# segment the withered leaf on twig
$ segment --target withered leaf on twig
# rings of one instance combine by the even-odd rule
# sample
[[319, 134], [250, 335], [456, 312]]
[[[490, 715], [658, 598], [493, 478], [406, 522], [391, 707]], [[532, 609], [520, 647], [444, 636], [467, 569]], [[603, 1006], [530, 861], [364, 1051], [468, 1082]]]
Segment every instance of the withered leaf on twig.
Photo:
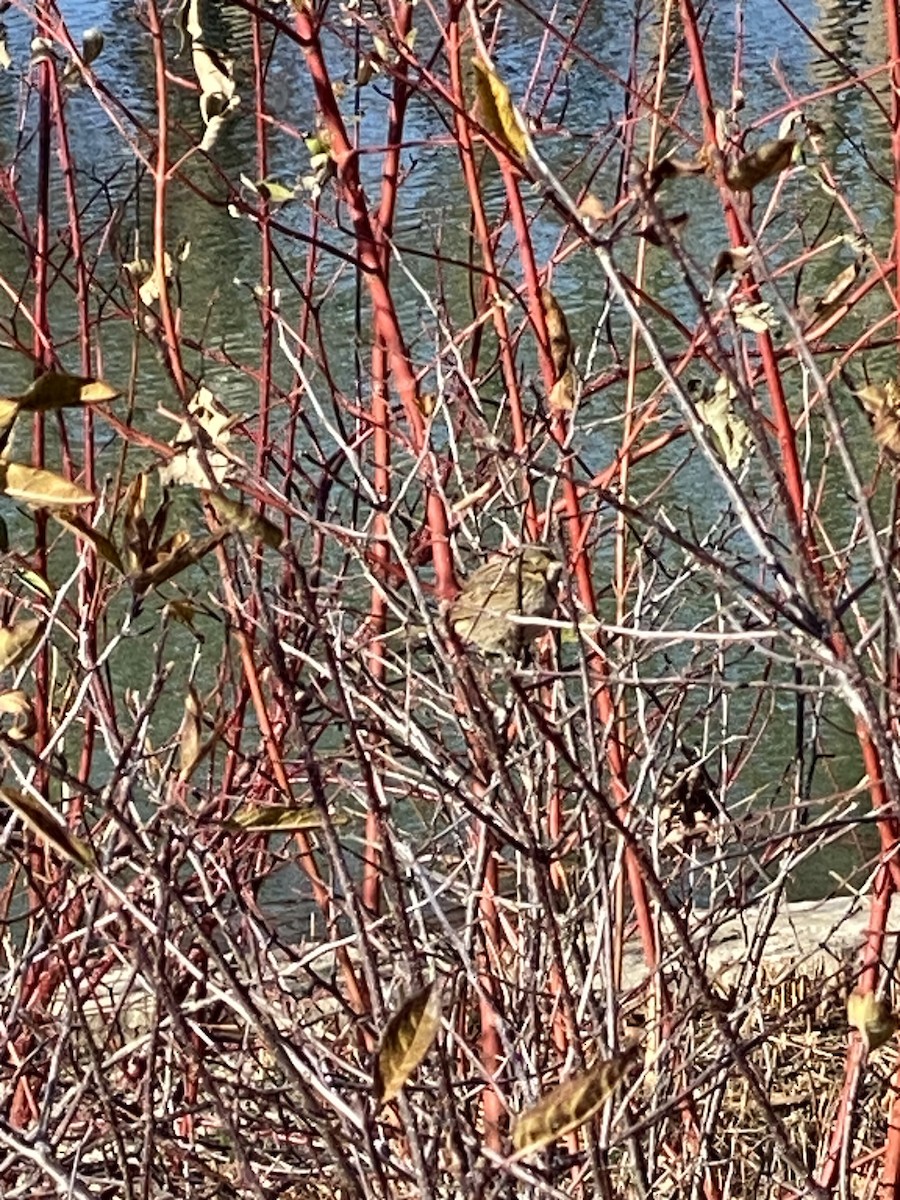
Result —
[[32, 702], [27, 693], [20, 689], [0, 692], [0, 714], [12, 716], [13, 720], [7, 731], [7, 737], [13, 742], [22, 742], [27, 740], [35, 734], [37, 726], [36, 718]]
[[39, 640], [43, 627], [43, 622], [36, 618], [28, 618], [0, 628], [0, 672], [12, 668], [32, 650]]
[[772, 306], [765, 300], [760, 300], [753, 304], [748, 300], [738, 300], [732, 307], [735, 322], [743, 329], [747, 329], [753, 334], [766, 334], [771, 331], [774, 335], [781, 329], [781, 323]]
[[845, 375], [845, 381], [855, 397], [869, 416], [875, 440], [894, 457], [900, 459], [900, 389], [892, 379], [881, 385], [867, 385], [860, 387], [853, 386]]
[[813, 315], [821, 315], [841, 302], [851, 291], [862, 269], [862, 262], [856, 261], [848, 266], [838, 274], [823, 294], [816, 300], [813, 310]]
[[82, 59], [86, 65], [90, 65], [101, 55], [105, 42], [105, 38], [102, 30], [96, 27], [91, 27], [83, 32], [82, 39]]
[[92, 546], [99, 557], [110, 565], [121, 574], [125, 574], [125, 568], [117, 549], [112, 541], [92, 526], [83, 518], [77, 514], [66, 510], [51, 513], [53, 518], [71, 532]]
[[564, 311], [554, 295], [548, 287], [542, 287], [541, 296], [550, 345], [550, 352], [557, 379], [563, 374], [569, 364], [573, 349], [573, 345]]
[[164, 487], [174, 483], [209, 490], [212, 484], [223, 485], [232, 469], [233, 460], [227, 448], [232, 427], [243, 419], [241, 415], [231, 414], [214, 394], [202, 385], [186, 405], [188, 418], [182, 422], [172, 444], [177, 452], [165, 466], [160, 469], [160, 480]]
[[201, 644], [206, 640], [203, 635], [196, 627], [194, 619], [201, 610], [191, 601], [187, 599], [174, 599], [168, 601], [163, 608], [164, 616], [178, 622], [187, 628]]
[[236, 93], [233, 62], [221, 55], [208, 43], [202, 21], [202, 9], [199, 0], [188, 0], [186, 17], [183, 28], [191, 40], [191, 53], [194, 70], [200, 89], [200, 112], [206, 128], [200, 147], [203, 151], [208, 151], [213, 147], [226, 118], [240, 103], [240, 98]]
[[747, 270], [751, 261], [752, 252], [749, 247], [741, 246], [721, 251], [717, 256], [713, 265], [712, 280], [713, 285], [727, 274], [739, 274]]
[[383, 1105], [395, 1097], [425, 1057], [440, 1029], [442, 993], [439, 981], [435, 981], [407, 999], [389, 1020], [385, 1028], [375, 1062], [374, 1081], [376, 1100]]
[[874, 1050], [887, 1043], [900, 1026], [900, 1020], [893, 1012], [887, 999], [876, 996], [873, 992], [863, 994], [854, 990], [847, 998], [847, 1019], [849, 1024], [857, 1029], [869, 1050]]
[[240, 807], [228, 818], [223, 823], [226, 828], [237, 831], [261, 833], [294, 832], [322, 827], [323, 821], [321, 814], [311, 806], [264, 805], [251, 803]]
[[125, 543], [137, 565], [142, 565], [147, 556], [150, 538], [149, 524], [146, 518], [145, 511], [147, 488], [147, 478], [140, 471], [132, 480], [126, 490], [122, 505], [123, 517], [123, 532]]
[[870, 260], [871, 246], [860, 239], [845, 239], [856, 251], [856, 256], [853, 262], [838, 273], [820, 296], [814, 299], [804, 297], [801, 301], [801, 309], [809, 312], [812, 321], [824, 321], [837, 310], [849, 296], [868, 265]]
[[0, 492], [14, 499], [20, 500], [34, 507], [73, 507], [92, 503], [95, 498], [93, 494], [54, 472], [26, 464], [11, 462], [0, 462]]
[[772, 332], [777, 333], [780, 329], [780, 322], [771, 304], [765, 301], [754, 303], [744, 300], [739, 300], [733, 304], [734, 321], [741, 327], [751, 332], [758, 333]]
[[661, 224], [665, 226], [665, 230], [671, 238], [677, 238], [689, 219], [690, 214], [686, 211], [669, 216], [663, 215], [661, 223], [651, 222], [646, 224], [641, 228], [635, 231], [635, 235], [655, 246], [660, 247], [666, 244], [666, 239], [660, 227]]
[[272, 207], [281, 207], [302, 196], [302, 188], [298, 185], [290, 186], [273, 177], [255, 181], [242, 174], [240, 178], [243, 185], [266, 201]]
[[518, 1155], [534, 1152], [572, 1131], [591, 1119], [601, 1108], [608, 1097], [624, 1076], [637, 1054], [637, 1047], [631, 1047], [615, 1057], [596, 1064], [583, 1073], [565, 1081], [517, 1118], [513, 1131], [513, 1144]]
[[332, 151], [330, 132], [323, 127], [304, 139], [309, 155], [309, 173], [303, 176], [300, 181], [301, 187], [306, 189], [314, 201], [318, 198], [326, 185], [336, 172], [336, 164]]
[[669, 155], [658, 162], [647, 173], [645, 179], [646, 191], [653, 196], [667, 180], [678, 177], [703, 175], [706, 170], [705, 162], [698, 160], [685, 160]]
[[20, 408], [18, 399], [10, 397], [0, 397], [0, 451], [4, 450], [9, 439], [15, 420]]
[[193, 540], [183, 531], [179, 531], [169, 542], [160, 547], [156, 561], [132, 577], [132, 585], [136, 594], [141, 594], [166, 582], [185, 569], [195, 565], [227, 536], [229, 530], [223, 529], [202, 539]]
[[125, 544], [130, 553], [133, 567], [141, 570], [155, 560], [156, 551], [164, 529], [168, 513], [168, 501], [165, 497], [153, 517], [152, 523], [148, 521], [145, 511], [147, 496], [147, 476], [142, 472], [138, 472], [127, 488], [122, 506], [123, 514], [123, 532]]
[[577, 377], [574, 367], [570, 365], [556, 381], [551, 389], [549, 396], [549, 404], [551, 411], [560, 412], [573, 411], [575, 404], [575, 398], [577, 382]]
[[27, 587], [37, 594], [52, 602], [55, 600], [56, 593], [54, 588], [43, 574], [29, 567], [16, 563], [12, 569], [15, 576]]
[[164, 537], [169, 509], [169, 495], [164, 489], [162, 500], [151, 521], [146, 518], [147, 478], [140, 472], [128, 487], [123, 504], [123, 529], [125, 541], [131, 556], [131, 581], [134, 592], [139, 595], [166, 582], [185, 569], [195, 565], [231, 533], [230, 527], [224, 527], [203, 538], [193, 539], [183, 528], [168, 537]]
[[90, 868], [94, 865], [94, 856], [89, 846], [71, 833], [58, 815], [44, 803], [22, 791], [2, 787], [0, 797], [41, 839], [49, 844], [66, 858], [78, 865]]
[[102, 380], [75, 376], [59, 372], [48, 372], [38, 377], [22, 395], [12, 398], [22, 411], [47, 412], [70, 407], [78, 407], [114, 399], [120, 395], [119, 390]]
[[506, 86], [492, 69], [479, 56], [472, 59], [475, 72], [476, 91], [482, 124], [519, 160], [524, 161], [528, 156], [528, 142]]
[[265, 544], [275, 549], [279, 549], [284, 539], [281, 529], [250, 506], [231, 499], [220, 493], [203, 491], [203, 498], [212, 508], [218, 520], [230, 529], [252, 538], [258, 538]]
[[785, 170], [791, 163], [797, 144], [796, 138], [786, 137], [765, 142], [754, 151], [741, 157], [726, 170], [725, 179], [732, 190], [742, 192], [750, 191], [766, 179]]
[[159, 272], [153, 260], [141, 258], [122, 263], [122, 267], [138, 291], [138, 295], [142, 304], [149, 308], [161, 297], [161, 283], [168, 283], [174, 276], [177, 264], [186, 260], [190, 252], [191, 242], [183, 237], [179, 242], [175, 260], [168, 251], [164, 251]]
[[545, 287], [541, 289], [541, 299], [544, 310], [555, 377], [549, 396], [550, 409], [557, 412], [573, 410], [577, 380], [574, 364], [574, 346], [569, 331], [567, 319], [561, 306], [549, 288]]
[[418, 392], [415, 398], [416, 407], [426, 420], [430, 419], [436, 411], [438, 403], [438, 398], [436, 394], [432, 392]]
[[594, 194], [588, 192], [584, 197], [578, 207], [579, 214], [584, 221], [594, 224], [600, 224], [608, 220], [608, 214], [604, 205]]
[[86, 67], [91, 65], [99, 56], [102, 52], [105, 42], [104, 34], [99, 28], [93, 27], [85, 31], [82, 36], [81, 64], [69, 59], [63, 69], [61, 80], [67, 87], [74, 88], [80, 86], [82, 79], [82, 65]]
[[179, 731], [179, 754], [180, 778], [183, 783], [187, 781], [200, 761], [202, 752], [202, 723], [201, 716], [202, 710], [199, 694], [194, 686], [190, 685], [184, 701], [182, 721]]
[[30, 46], [31, 55], [30, 60], [31, 67], [35, 67], [42, 63], [55, 63], [55, 54], [52, 41], [48, 38], [39, 36], [32, 39]]
[[724, 460], [729, 470], [735, 471], [740, 464], [751, 433], [745, 421], [734, 412], [733, 403], [738, 394], [727, 378], [722, 376], [717, 381], [712, 394], [696, 381], [689, 385], [689, 391], [695, 394], [694, 404], [701, 419], [712, 430], [718, 443]]

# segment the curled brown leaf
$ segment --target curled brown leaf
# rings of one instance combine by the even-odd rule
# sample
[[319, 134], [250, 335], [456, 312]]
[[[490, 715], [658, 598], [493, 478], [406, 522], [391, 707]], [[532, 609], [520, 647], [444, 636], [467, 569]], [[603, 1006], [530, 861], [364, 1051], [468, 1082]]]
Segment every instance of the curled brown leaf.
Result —
[[556, 298], [549, 288], [545, 287], [540, 290], [550, 346], [550, 350], [556, 378], [560, 379], [569, 366], [573, 350], [573, 345], [564, 311]]
[[755, 151], [741, 157], [726, 170], [725, 178], [727, 183], [734, 191], [745, 192], [750, 191], [766, 179], [785, 170], [791, 163], [797, 144], [796, 138], [786, 137], [763, 142]]

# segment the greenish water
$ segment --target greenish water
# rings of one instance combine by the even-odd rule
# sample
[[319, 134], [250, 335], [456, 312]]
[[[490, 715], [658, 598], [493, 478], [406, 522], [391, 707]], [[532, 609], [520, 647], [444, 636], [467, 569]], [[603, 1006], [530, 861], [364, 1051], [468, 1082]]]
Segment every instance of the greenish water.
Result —
[[[235, 412], [254, 413], [262, 326], [252, 290], [259, 278], [259, 236], [252, 222], [229, 215], [227, 202], [256, 171], [248, 18], [240, 9], [227, 5], [208, 7], [209, 40], [234, 60], [237, 89], [246, 99], [207, 160], [195, 154], [171, 189], [169, 242], [191, 241], [180, 278], [185, 364]], [[877, 103], [889, 103], [885, 76], [872, 80], [872, 94], [841, 82], [883, 61], [884, 37], [878, 5], [797, 3], [791, 22], [777, 3], [759, 2], [743, 7], [743, 123], [751, 127], [801, 96], [821, 92], [804, 110], [825, 129], [825, 154], [882, 260], [890, 253], [893, 196], [871, 167], [890, 178], [888, 130]], [[541, 50], [541, 26], [528, 12], [509, 4], [500, 27], [496, 66], [529, 115], [542, 117], [541, 149], [572, 185], [598, 171], [594, 189], [603, 198], [613, 195], [616, 139], [633, 135], [641, 147], [649, 126], [644, 114], [633, 129], [622, 121], [632, 31], [632, 5], [593, 4], [554, 92], [545, 97], [549, 66], [532, 75]], [[126, 255], [149, 255], [153, 194], [131, 151], [89, 90], [81, 89], [65, 101], [81, 204], [90, 204], [88, 250], [96, 260], [92, 306], [105, 314], [97, 337], [106, 378], [127, 382], [136, 345], [140, 361], [132, 424], [162, 438], [175, 432], [157, 408], [175, 408], [174, 394], [152, 348], [128, 320], [110, 230]], [[470, 211], [455, 153], [446, 136], [446, 117], [428, 100], [415, 96], [410, 105], [396, 241], [399, 258], [438, 302], [450, 327], [462, 328], [473, 318], [465, 264], [470, 251]], [[129, 4], [97, 2], [61, 5], [73, 33], [97, 24], [107, 35], [97, 74], [138, 123], [155, 124], [150, 43]], [[682, 439], [634, 469], [630, 501], [663, 512], [676, 527], [703, 530], [725, 502], [705, 463]], [[583, 355], [600, 327], [599, 377], [627, 359], [629, 331], [590, 255], [580, 250], [554, 270], [553, 285]], [[296, 49], [281, 39], [268, 64], [266, 101], [270, 115], [269, 175], [290, 182], [309, 170], [305, 143], [277, 125], [279, 118], [307, 131], [316, 125], [312, 91]], [[26, 217], [33, 211], [36, 153], [34, 97], [22, 114], [30, 25], [15, 9], [5, 15], [15, 69], [0, 76], [0, 168], [15, 166], [15, 185]], [[365, 312], [358, 338], [356, 281], [350, 269], [324, 255], [313, 288], [337, 386], [366, 400], [356, 355], [367, 362], [369, 322]], [[792, 259], [806, 241], [846, 232], [846, 221], [811, 172], [797, 172], [785, 184], [781, 206], [765, 237], [773, 268]], [[786, 805], [795, 755], [795, 698], [783, 690], [765, 736], [735, 784], [735, 806]], [[728, 240], [715, 189], [680, 179], [665, 191], [666, 210], [691, 212], [682, 241], [687, 257], [705, 268]], [[859, 782], [862, 767], [846, 708], [831, 700], [824, 711], [814, 795], [839, 794]], [[618, 445], [623, 386], [616, 383], [595, 392], [579, 413], [577, 451], [585, 479], [608, 462]], [[276, 281], [291, 321], [303, 307], [295, 282], [304, 278], [310, 209], [300, 202], [278, 212]], [[735, 731], [751, 720], [761, 668], [758, 656], [738, 646], [709, 668], [732, 692], [728, 715]], [[728, 104], [734, 67], [735, 27], [732, 6], [714, 4], [705, 18], [708, 60], [717, 103]], [[115, 688], [144, 688], [154, 668], [156, 625], [151, 611], [111, 664]], [[442, 332], [396, 266], [400, 318], [417, 365], [431, 362]], [[697, 313], [675, 265], [663, 250], [650, 249], [646, 289], [693, 329]], [[175, 662], [172, 686], [153, 736], [161, 743], [177, 728], [194, 643], [189, 634], [173, 629], [165, 651]], [[671, 63], [663, 104], [681, 128], [698, 137], [700, 123], [683, 50]], [[872, 853], [869, 843], [834, 849], [803, 869], [798, 892], [818, 891]], [[203, 134], [195, 93], [175, 86], [170, 90], [172, 153], [186, 153]], [[0, 199], [0, 273], [14, 290], [22, 286], [27, 267], [12, 206]], [[66, 286], [53, 288], [52, 324], [62, 366], [77, 372], [76, 315]], [[360, 93], [359, 136], [363, 147], [383, 143], [387, 88], [377, 82]], [[678, 594], [679, 623], [708, 619], [717, 604], [709, 579], [688, 580]], [[834, 545], [844, 545], [854, 526], [854, 510], [840, 488], [826, 494], [822, 517]], [[558, 219], [529, 196], [538, 261], [553, 255], [563, 235]], [[30, 381], [31, 365], [0, 336], [1, 390], [14, 394]], [[875, 458], [866, 424], [844, 395], [847, 434], [864, 470], [870, 470]], [[64, 197], [55, 172], [51, 261], [69, 270]], [[326, 194], [320, 232], [337, 249], [352, 251], [346, 216]], [[595, 567], [604, 615], [611, 616], [612, 537], [599, 538]], [[344, 112], [353, 119], [351, 49], [335, 40], [329, 46], [333, 75], [347, 85]], [[884, 312], [885, 293], [876, 291], [836, 333], [842, 341]], [[643, 672], [670, 676], [688, 665], [688, 651], [675, 649], [644, 659]], [[815, 293], [834, 275], [835, 261], [823, 255], [804, 272], [799, 290]], [[496, 217], [504, 202], [499, 172], [489, 158], [481, 171], [489, 212]], [[764, 514], [773, 508], [767, 478], [756, 462], [749, 463], [746, 485]], [[117, 434], [100, 435], [100, 478], [114, 472], [123, 446]], [[0, 323], [28, 343], [27, 322], [0, 297]], [[697, 698], [698, 730], [716, 736], [715, 698]], [[508, 236], [500, 244], [500, 262], [512, 289], [521, 281]], [[379, 184], [380, 155], [365, 153], [361, 165], [370, 198]], [[174, 73], [190, 78], [189, 55], [174, 56], [180, 41], [170, 19], [168, 37]], [[638, 243], [628, 234], [614, 252], [622, 269], [632, 270]], [[644, 6], [642, 45], [655, 54], [654, 9]], [[818, 423], [813, 430], [812, 485], [818, 485], [823, 440]], [[670, 350], [680, 349], [667, 324], [650, 321]], [[533, 394], [531, 349], [523, 345], [526, 394]], [[893, 352], [869, 358], [873, 371], [893, 369]], [[429, 45], [427, 10], [421, 8], [419, 54]], [[291, 373], [276, 353], [275, 381], [288, 387]], [[555, 19], [564, 30], [576, 7], [563, 3]], [[128, 471], [151, 460], [145, 452], [131, 452]], [[885, 481], [874, 505], [881, 520], [886, 516]], [[777, 115], [760, 128], [757, 138], [775, 134]], [[793, 304], [796, 280], [784, 280], [783, 297]], [[216, 622], [199, 619], [206, 636], [216, 639]], [[662, 416], [662, 428], [678, 423], [673, 407]], [[490, 401], [500, 384], [489, 378], [483, 396]], [[608, 509], [599, 518], [608, 535], [614, 516]], [[865, 556], [851, 556], [852, 569], [865, 572]], [[789, 682], [789, 661], [771, 668]], [[679, 554], [657, 546], [672, 568]], [[190, 586], [204, 593], [203, 570]], [[75, 448], [79, 422], [67, 422]], [[189, 522], [192, 499], [182, 501]]]

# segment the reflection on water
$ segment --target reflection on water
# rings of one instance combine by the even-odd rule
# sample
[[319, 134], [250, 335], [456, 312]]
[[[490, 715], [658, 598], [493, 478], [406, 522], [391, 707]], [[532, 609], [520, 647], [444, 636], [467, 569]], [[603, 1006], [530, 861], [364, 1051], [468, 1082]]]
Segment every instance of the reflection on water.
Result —
[[821, 0], [815, 32], [825, 53], [812, 66], [811, 75], [816, 79], [829, 83], [852, 75], [866, 66], [882, 65], [884, 58], [884, 49], [886, 38], [883, 10], [871, 0]]

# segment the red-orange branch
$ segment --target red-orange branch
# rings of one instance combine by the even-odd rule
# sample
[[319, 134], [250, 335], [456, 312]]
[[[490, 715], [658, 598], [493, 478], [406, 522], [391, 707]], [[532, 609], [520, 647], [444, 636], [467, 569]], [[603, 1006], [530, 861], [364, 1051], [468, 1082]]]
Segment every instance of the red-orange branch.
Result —
[[[297, 9], [296, 24], [321, 113], [327, 129], [342, 195], [349, 211], [355, 235], [359, 260], [364, 271], [372, 305], [374, 331], [383, 343], [404, 411], [414, 452], [421, 455], [425, 449], [425, 425], [418, 401], [418, 386], [401, 331], [376, 235], [369, 213], [360, 179], [358, 153], [349, 140], [326, 64], [317, 26], [305, 6]], [[450, 551], [448, 514], [440, 497], [427, 482], [427, 516], [438, 594], [449, 598], [456, 591]]]

